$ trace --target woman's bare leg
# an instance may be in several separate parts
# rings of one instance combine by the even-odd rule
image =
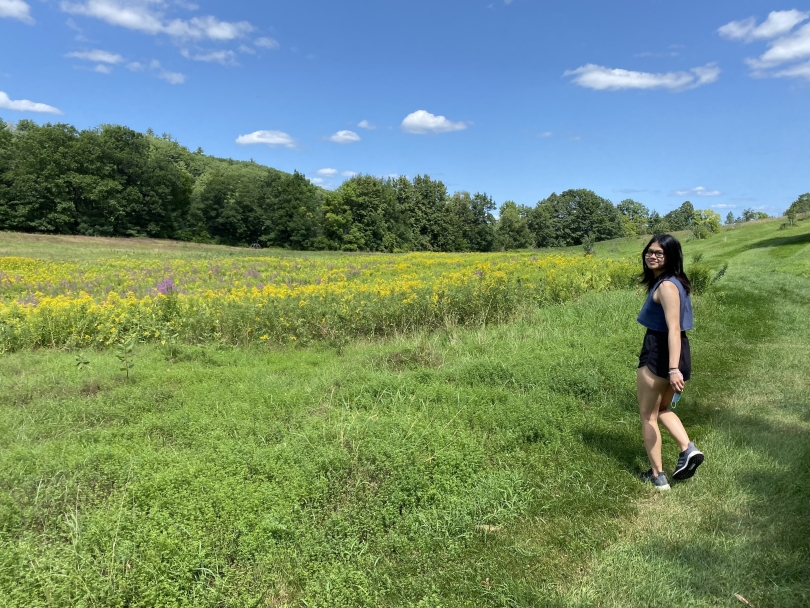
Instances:
[[[669,407],[675,390],[668,384],[666,390],[662,396],[660,407],[666,408],[658,412],[658,419],[664,427],[680,446],[680,451],[686,450],[689,442],[689,438],[682,423],[679,418]]]
[[[646,366],[638,367],[637,376],[637,395],[644,442],[653,473],[656,477],[662,470],[661,447],[661,437],[658,422],[659,409],[664,393],[669,386],[668,380],[654,375]]]

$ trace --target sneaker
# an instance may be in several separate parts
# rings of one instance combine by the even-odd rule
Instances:
[[[658,491],[663,491],[670,490],[670,486],[664,472],[660,472],[657,476],[653,476],[652,469],[651,469],[639,475],[643,482],[653,484]]]
[[[690,441],[686,450],[680,453],[679,458],[673,476],[674,479],[680,481],[691,478],[695,473],[698,466],[702,464],[704,460],[704,454],[697,449]]]

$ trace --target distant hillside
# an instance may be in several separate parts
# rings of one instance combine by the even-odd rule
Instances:
[[[481,251],[584,245],[588,251],[595,242],[622,236],[692,229],[698,239],[720,229],[721,217],[712,210],[696,210],[688,201],[663,217],[630,198],[615,204],[587,189],[573,189],[551,194],[532,208],[506,200],[495,218],[496,202],[485,193],[457,192],[451,195],[443,183],[424,176],[391,179],[362,175],[348,180],[335,191],[322,190],[297,171],[291,174],[250,162],[206,156],[200,148],[192,152],[167,135],[137,132],[124,126],[108,125],[81,131],[68,124],[38,124],[25,119],[15,124],[0,122],[0,230],[74,235],[147,237],[241,246],[254,245],[290,248],[355,251]],[[727,217],[726,223],[754,219],[764,214],[746,210],[741,218]]]

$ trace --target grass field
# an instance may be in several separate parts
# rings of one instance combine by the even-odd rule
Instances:
[[[634,321],[644,295],[634,290],[590,291],[565,304],[524,307],[503,325],[455,326],[330,346],[324,343],[269,348],[155,343],[136,346],[131,380],[126,380],[112,349],[84,350],[89,364],[79,369],[72,350],[25,349],[0,358],[0,606],[71,606],[741,606],[737,593],[756,606],[807,606],[810,602],[810,349],[806,323],[810,297],[810,222],[783,232],[776,222],[763,222],[685,244],[687,259],[699,252],[714,270],[728,261],[729,269],[707,294],[695,298],[696,329],[691,333],[695,371],[677,411],[708,460],[695,478],[657,495],[634,478],[646,466],[635,403],[635,369],[642,331]],[[142,242],[74,242],[0,233],[0,255],[34,256],[62,263],[128,255],[147,261],[175,246],[174,257],[229,255],[206,247]],[[630,239],[597,245],[597,259],[637,256],[641,241]],[[678,446],[664,445],[665,467],[672,469]]]

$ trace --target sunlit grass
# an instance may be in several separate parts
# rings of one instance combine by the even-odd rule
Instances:
[[[694,298],[697,327],[691,334],[695,373],[677,410],[708,459],[696,477],[661,496],[634,479],[646,463],[636,413],[634,377],[642,330],[634,321],[644,295],[631,290],[588,292],[562,305],[531,306],[499,326],[447,326],[383,339],[365,338],[340,345],[249,347],[142,344],[136,348],[128,382],[112,349],[84,350],[89,366],[76,367],[75,353],[52,349],[24,350],[0,358],[0,605],[19,606],[735,606],[737,592],[757,606],[806,606],[809,598],[810,385],[806,368],[810,347],[801,325],[810,299],[810,281],[798,271],[810,257],[810,226],[802,221],[795,231],[780,231],[774,223],[736,229],[702,242],[686,242],[687,258],[700,250],[714,269],[729,261],[729,270],[707,295]],[[621,258],[632,254],[629,243],[600,243]],[[665,441],[664,466],[672,469],[678,446]]]

